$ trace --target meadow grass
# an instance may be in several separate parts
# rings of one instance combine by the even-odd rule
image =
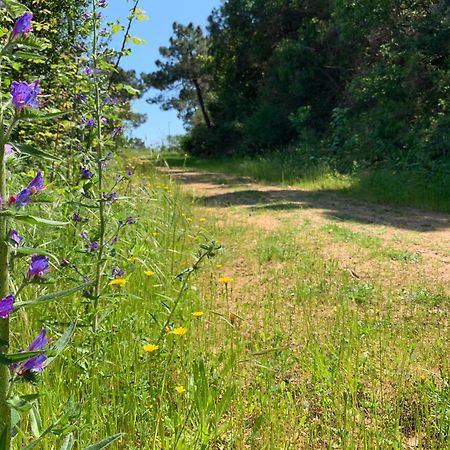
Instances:
[[[250,158],[237,157],[208,159],[188,156],[175,152],[165,152],[160,155],[154,154],[155,159],[161,162],[165,160],[170,167],[185,167],[250,177],[258,181],[270,183],[295,186],[311,190],[331,191],[351,197],[383,204],[416,207],[435,211],[450,212],[450,169],[445,167],[439,170],[411,169],[395,167],[376,168],[369,170],[355,170],[350,174],[343,174],[329,168],[326,163],[310,163],[289,153],[285,155],[278,153],[271,156],[265,156]]]
[[[450,449],[449,297],[436,286],[406,286],[401,294],[385,285],[383,280],[358,281],[319,252],[320,234],[314,234],[307,223],[300,226],[286,223],[282,228],[270,232],[222,215],[208,215],[168,180],[158,176],[146,159],[133,158],[137,172],[135,184],[128,193],[138,220],[125,253],[127,286],[110,288],[110,295],[101,302],[98,346],[93,354],[89,327],[83,318],[85,303],[79,295],[47,306],[30,309],[20,318],[34,330],[43,323],[55,334],[61,325],[50,318],[80,316],[74,342],[42,377],[44,395],[40,401],[40,414],[47,419],[42,428],[66,410],[60,426],[62,432],[73,430],[82,445],[121,431],[125,434],[115,448],[131,450],[254,449],[270,450],[287,449]],[[196,262],[196,252],[212,240],[220,241],[222,248],[212,259],[206,257],[186,282],[175,276]],[[354,239],[365,245],[366,239],[336,228],[333,232],[341,239]],[[50,450],[63,440],[55,435],[39,448]],[[159,345],[153,352],[144,352],[144,344]],[[168,328],[160,340],[160,329],[168,319]],[[16,443],[25,445],[29,436],[21,436]],[[173,334],[178,327],[186,328],[186,334]],[[379,245],[369,241],[369,247]]]

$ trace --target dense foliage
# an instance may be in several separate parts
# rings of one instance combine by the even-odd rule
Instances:
[[[185,114],[190,133],[183,141],[185,149],[195,154],[217,155],[230,154],[250,155],[271,152],[292,146],[308,157],[323,159],[346,171],[356,163],[370,165],[396,161],[425,165],[449,158],[449,89],[450,7],[445,0],[385,0],[378,2],[363,0],[227,0],[209,17],[207,57],[196,45],[196,40],[186,38],[184,44],[191,47],[178,55],[181,63],[161,65],[158,71],[146,78],[148,85],[160,89],[169,88],[169,83],[154,82],[181,76],[178,68],[187,62],[189,53],[201,55],[198,78],[203,80],[205,102],[212,126],[201,120],[200,105],[196,105],[197,115]],[[173,42],[161,51],[163,58],[176,49]],[[185,83],[192,85],[191,75],[185,74]],[[176,108],[181,102],[172,102]]]

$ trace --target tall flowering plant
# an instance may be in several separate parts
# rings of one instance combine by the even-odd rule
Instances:
[[[14,351],[11,341],[12,325],[20,324],[18,309],[40,305],[88,289],[91,283],[87,281],[62,291],[39,296],[40,287],[45,285],[45,279],[57,269],[58,258],[39,246],[30,248],[19,230],[23,225],[61,227],[68,223],[40,216],[39,200],[46,188],[44,172],[41,168],[46,166],[42,160],[33,160],[32,165],[36,167],[35,175],[15,192],[10,188],[17,185],[17,176],[8,169],[7,160],[15,155],[23,158],[38,158],[53,159],[50,155],[32,147],[12,140],[13,131],[20,122],[52,120],[65,114],[59,111],[43,112],[41,106],[41,89],[39,80],[15,80],[5,85],[4,76],[11,64],[20,59],[38,59],[39,41],[32,36],[33,28],[33,14],[15,0],[3,0],[0,4],[2,11],[10,16],[14,24],[10,32],[2,37],[0,52],[0,450],[9,450],[13,439],[18,434],[22,414],[36,410],[34,402],[39,396],[37,392],[30,394],[28,389],[23,396],[20,387],[25,383],[35,383],[39,375],[64,348],[71,338],[75,329],[75,321],[57,339],[53,339],[45,327],[36,331],[36,336],[29,344],[24,343],[22,348]],[[58,421],[25,447],[30,448],[38,447],[41,440],[58,425]],[[105,439],[94,448],[103,448],[118,439],[119,434]],[[69,435],[63,445],[63,449],[72,449],[75,440]],[[15,261],[18,257],[28,259],[27,267]],[[30,301],[30,292],[36,293],[36,297]],[[83,175],[90,177],[90,172],[86,169]],[[63,259],[58,265],[66,265]]]

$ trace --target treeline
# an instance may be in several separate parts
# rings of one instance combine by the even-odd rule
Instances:
[[[149,100],[161,104],[163,108],[176,108],[190,132],[181,140],[184,150],[196,155],[253,155],[293,148],[307,158],[325,159],[341,170],[349,169],[356,164],[366,166],[398,161],[424,166],[450,158],[450,2],[446,0],[277,0],[227,0],[210,15],[206,34],[192,25],[174,24],[174,33],[168,46],[160,49],[162,57],[155,72],[142,76],[145,84],[163,93]]]

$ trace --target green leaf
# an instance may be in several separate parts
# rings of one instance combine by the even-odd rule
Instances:
[[[35,404],[33,404],[31,409],[29,413],[31,430],[35,438],[37,439],[41,436],[43,431],[42,426],[42,420],[39,412]]]
[[[46,113],[44,113],[38,110],[34,110],[29,109],[29,110],[22,112],[22,114],[19,119],[25,121],[39,121],[52,120],[59,117],[66,115],[69,111],[58,111]]]
[[[24,13],[28,11],[28,8],[17,1],[15,0],[4,0],[3,3],[9,14],[15,18],[20,16],[24,14]]]
[[[19,413],[14,409],[12,409],[11,412],[11,438],[14,438],[18,433],[18,431],[20,427],[21,421],[21,417]],[[1,449],[1,444],[0,447]]]
[[[33,357],[41,354],[45,352],[40,351],[36,351],[34,352],[22,352],[10,354],[0,354],[0,364],[3,365],[8,365],[21,362]]]
[[[27,412],[31,409],[33,405],[26,399],[22,397],[16,396],[13,397],[7,400],[7,402],[11,407],[17,411],[22,412]]]
[[[16,309],[27,306],[34,306],[43,304],[51,302],[57,299],[69,296],[89,286],[92,282],[90,283],[84,283],[71,288],[41,296],[34,300],[19,302],[17,302],[13,305]]]
[[[65,222],[55,221],[34,216],[30,215],[21,214],[13,209],[4,209],[0,211],[0,216],[10,217],[16,220],[27,223],[35,225],[40,225],[38,224],[53,226],[65,226],[70,222]]]
[[[46,159],[55,160],[59,160],[61,159],[41,150],[26,144],[23,144],[11,143],[12,147],[17,151],[22,154],[25,154],[31,156]]]
[[[74,438],[72,433],[69,433],[64,441],[63,445],[61,446],[60,450],[72,450],[73,447],[75,442]]]
[[[120,23],[116,23],[112,25],[111,30],[113,34],[115,34],[124,29],[124,28]]]
[[[17,254],[26,255],[30,255],[37,254],[47,256],[53,259],[54,259],[55,262],[59,264],[59,260],[56,256],[49,252],[45,250],[37,248],[25,247],[16,247],[15,249],[15,253]]]
[[[120,433],[113,436],[108,437],[97,443],[83,449],[84,450],[100,450],[105,448],[109,445],[117,440],[122,436],[123,436],[123,433]]]
[[[45,62],[45,60],[41,55],[30,52],[22,51],[17,51],[12,55],[14,59],[24,60],[28,61],[32,61],[36,63],[41,63]]]
[[[68,344],[72,338],[75,331],[77,321],[73,321],[68,328],[61,336],[58,340],[52,347],[50,350],[51,354],[45,361],[43,364],[44,367],[47,367],[55,358],[59,356]]]

